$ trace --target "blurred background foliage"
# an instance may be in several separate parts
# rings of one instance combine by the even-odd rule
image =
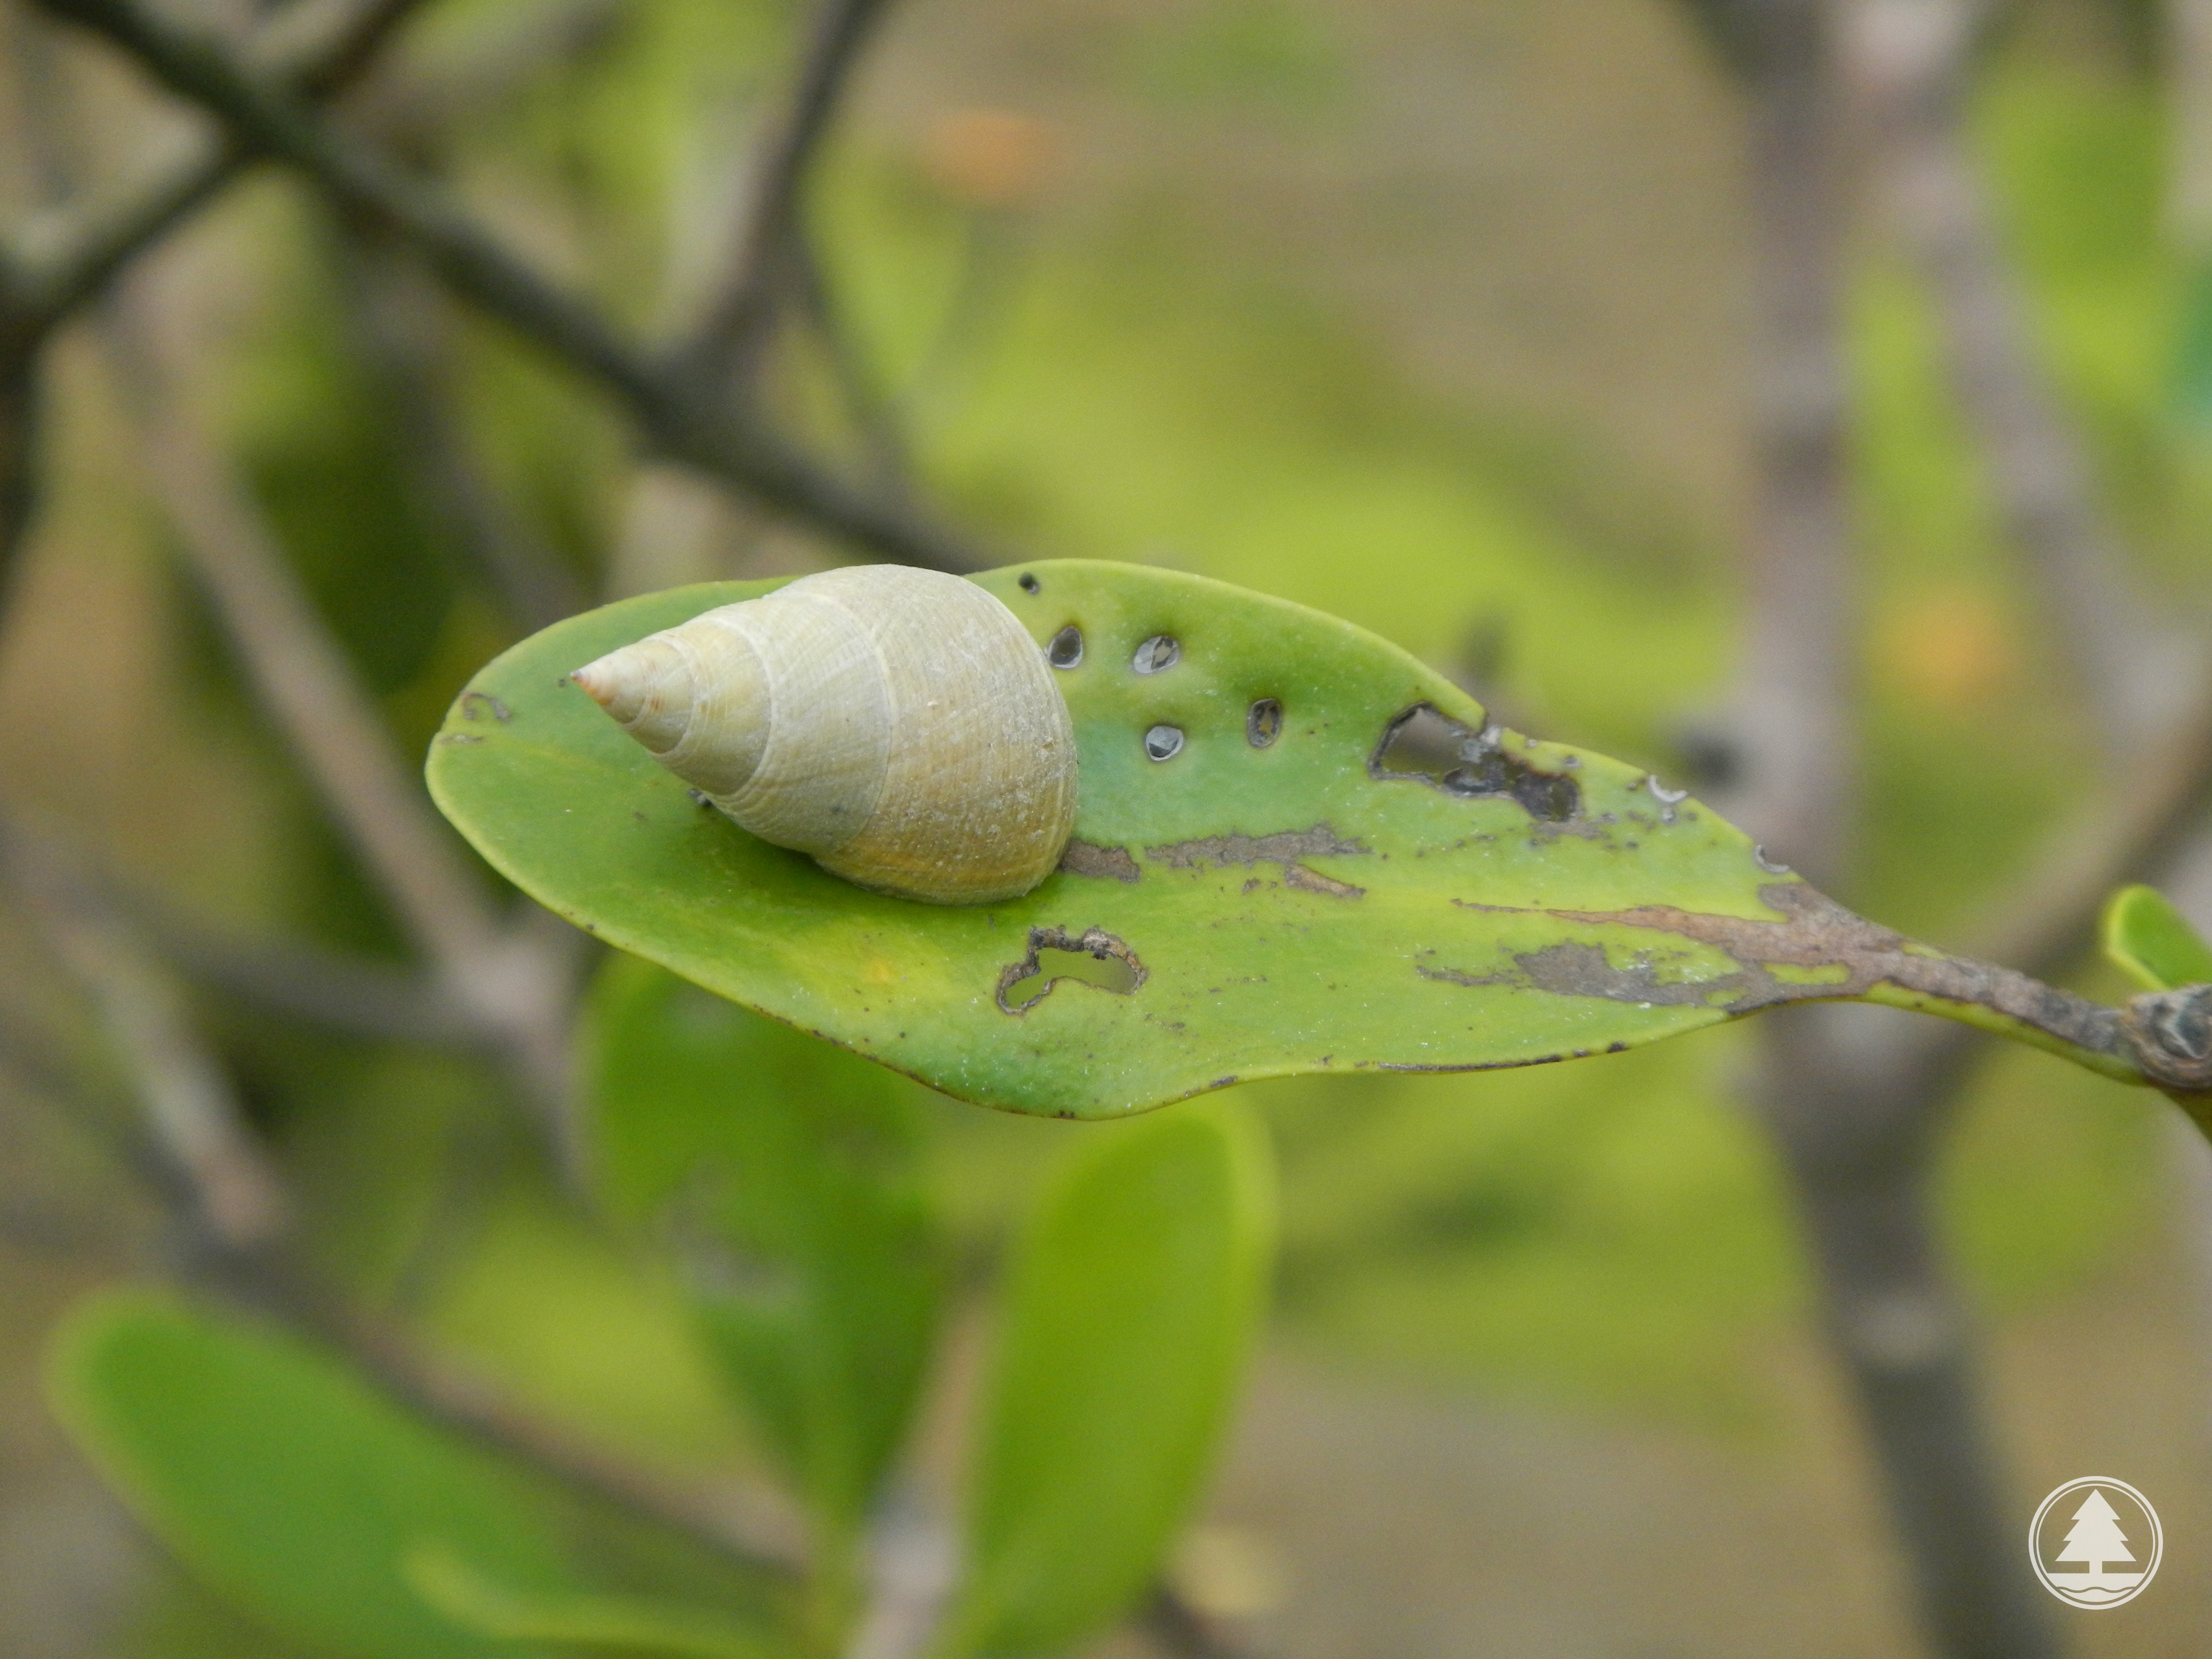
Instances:
[[[770,365],[776,405],[854,467],[908,481],[990,544],[1168,564],[1307,602],[1364,624],[1463,679],[1522,726],[1684,775],[1686,736],[1719,697],[1742,604],[1743,201],[1729,88],[1685,17],[1659,0],[912,0],[871,51],[807,208],[849,365],[786,339]],[[1408,1398],[1485,1419],[1659,1436],[1774,1486],[1831,1494],[1856,1456],[1825,1384],[1797,1355],[1810,1317],[1802,1251],[1766,1140],[1731,1097],[1744,1047],[1732,1030],[1576,1066],[1465,1077],[1304,1079],[1241,1091],[1271,1127],[1282,1177],[1281,1250],[1264,1374],[1374,1412]],[[845,1483],[896,1434],[825,1454],[802,1430],[750,1433],[714,1369],[721,1362],[771,1395],[775,1333],[694,1322],[668,1256],[562,1188],[511,1090],[480,1060],[446,1048],[344,1035],[204,988],[193,1004],[276,1150],[314,1259],[333,1280],[475,1358],[520,1398],[655,1468],[800,1470],[800,1482]],[[0,786],[183,933],[269,935],[399,959],[404,948],[243,685],[222,632],[177,572],[135,463],[126,392],[81,327],[60,342],[48,377],[45,489],[0,642]],[[1876,222],[1854,251],[1854,436],[1865,569],[1863,850],[1840,896],[1868,914],[1936,939],[2005,890],[2038,836],[2075,799],[2100,737],[2016,569],[1939,363],[1927,300]],[[263,170],[154,255],[201,347],[193,387],[246,468],[292,562],[399,743],[418,754],[468,672],[515,635],[410,432],[417,370],[364,321],[377,249],[286,175]],[[697,303],[750,137],[793,52],[799,14],[787,0],[442,0],[401,38],[398,69],[364,94],[386,132],[462,189],[518,245],[641,331]],[[1978,156],[2028,289],[2036,339],[2092,444],[2106,499],[2173,605],[2191,605],[2212,552],[2197,253],[2173,230],[2172,77],[2147,7],[2043,0],[2017,7],[1982,64],[1972,106]],[[2202,1263],[2177,1241],[2176,1152],[2161,1107],[2148,1097],[2013,1054],[1985,1066],[1942,1157],[1942,1201],[1973,1307],[1991,1331],[2105,1333],[2105,1364],[2146,1391],[2150,1453],[2195,1478],[2205,1463],[2200,1374],[2112,1309],[2201,1320]],[[36,1355],[77,1291],[160,1255],[159,1226],[100,1152],[105,1129],[40,1109],[37,1080],[12,1066],[0,1082],[0,1651],[144,1658],[286,1650],[124,1541],[35,1403]],[[582,590],[635,591],[817,567],[840,551],[635,453],[603,400],[489,324],[434,305],[432,359],[483,482]],[[975,1309],[1076,1125],[996,1118],[851,1067],[805,1087],[890,1134],[941,1281],[957,1373],[974,1346]],[[1280,1635],[1316,1597],[1364,1606],[1402,1589],[1294,1514],[1280,1474],[1323,1418],[1243,1441],[1194,1594]],[[60,76],[77,108],[67,167],[112,177],[173,116],[88,44],[15,15],[7,34],[9,118],[21,125]],[[99,1042],[15,923],[9,1022],[63,1032],[70,1061],[100,1076]],[[1899,1651],[1878,1543],[1826,1581],[1863,1602],[1833,1652]],[[2049,1417],[2077,1396],[2040,1347],[2002,1349],[2003,1388],[2067,1462]],[[616,1213],[659,1200],[650,1152],[595,1148]],[[839,374],[858,374],[896,445],[851,416]],[[877,1365],[920,1371],[925,1336],[851,1368],[863,1387]],[[1480,1539],[1481,1492],[1427,1523]],[[5,169],[14,208],[37,193],[21,152]]]

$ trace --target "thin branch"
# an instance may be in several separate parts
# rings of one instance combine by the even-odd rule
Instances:
[[[194,981],[264,1010],[337,1030],[399,1042],[477,1048],[495,1046],[500,1036],[473,1011],[418,973],[291,942],[237,939],[162,914],[141,912],[140,921],[163,954]]]
[[[425,281],[405,249],[372,232],[348,237],[342,251],[354,316],[365,354],[398,415],[398,442],[441,527],[489,581],[514,623],[532,633],[584,608],[588,601],[582,585],[558,557],[511,513],[472,459],[473,443],[457,408],[451,368],[453,354],[439,293]]]
[[[1730,803],[1787,860],[1822,871],[1838,871],[1851,854],[1857,795],[1850,647],[1856,631],[1840,305],[1848,203],[1838,0],[1709,0],[1705,9],[1735,30],[1751,112],[1752,183],[1764,328],[1756,359],[1760,425],[1747,647],[1731,724],[1742,775]],[[1859,1404],[1931,1647],[1950,1659],[2039,1659],[2055,1650],[2048,1618],[2018,1583],[1997,1464],[1976,1397],[1968,1328],[1935,1241],[1926,1184],[1933,1112],[1902,1121],[1879,1113],[1878,1072],[1854,1041],[1884,1017],[1869,1009],[1783,1009],[1762,1022],[1760,1067],[1752,1092],[1791,1175],[1820,1291],[1823,1323]],[[2063,1000],[2072,1014],[2116,1038],[2118,1020],[2075,998]],[[2022,993],[2032,982],[1998,973],[1986,983]]]
[[[1222,1638],[1212,1621],[1196,1610],[1170,1585],[1164,1583],[1158,1585],[1136,1622],[1158,1649],[1171,1659],[1245,1659],[1245,1650]]]
[[[601,386],[626,406],[652,443],[668,456],[734,483],[778,509],[901,562],[956,570],[977,567],[973,551],[929,522],[835,477],[732,400],[702,398],[685,375],[669,373],[619,336],[593,308],[546,282],[497,244],[445,191],[396,167],[380,151],[342,136],[274,83],[243,66],[219,39],[162,20],[125,0],[43,0],[53,12],[103,34],[133,54],[164,84],[220,115],[246,141],[300,167],[347,209],[379,222],[418,246],[436,273],[462,297]]]
[[[338,1348],[398,1401],[437,1424],[540,1469],[571,1488],[678,1530],[750,1569],[787,1570],[796,1559],[798,1530],[766,1496],[678,1490],[520,1408],[487,1379],[428,1350],[392,1325],[333,1298],[301,1271],[292,1253],[286,1224],[294,1210],[280,1176],[261,1152],[225,1071],[193,1030],[177,995],[143,944],[50,844],[0,823],[0,867],[63,959],[88,990],[140,1098],[163,1177],[160,1183],[202,1273],[230,1291]]]
[[[447,963],[473,961],[492,955],[501,929],[487,898],[424,803],[349,668],[228,460],[219,453],[176,386],[178,370],[146,326],[149,305],[133,307],[118,326],[111,358],[135,405],[144,453],[161,504],[175,527],[190,568],[209,594],[253,684],[410,936],[428,957]]]
[[[847,415],[857,434],[878,488],[894,495],[905,494],[909,460],[906,436],[901,426],[896,398],[886,391],[866,359],[848,314],[834,290],[810,240],[797,236],[791,250],[795,296],[818,343]]]
[[[505,1389],[481,1372],[432,1351],[388,1322],[340,1304],[308,1286],[289,1267],[262,1262],[251,1273],[233,1275],[241,1284],[251,1280],[260,1301],[343,1352],[399,1403],[432,1422],[544,1472],[572,1489],[672,1529],[748,1570],[786,1575],[799,1571],[805,1560],[804,1528],[775,1493],[752,1486],[678,1486],[516,1405]]]
[[[0,346],[10,356],[27,356],[52,329],[106,287],[118,270],[229,184],[254,158],[245,148],[202,135],[179,141],[149,162],[139,177],[103,198],[36,221],[11,236],[0,260]],[[365,0],[343,6],[309,3],[283,10],[249,42],[246,54],[260,70],[289,83],[300,95],[317,99],[332,97],[357,80],[422,0]]]
[[[502,1036],[525,1081],[558,1131],[563,1156],[574,1154],[566,1106],[569,962],[538,939],[504,927],[447,829],[440,822],[282,552],[243,482],[212,442],[180,386],[183,366],[168,361],[149,298],[142,291],[112,324],[114,370],[136,405],[148,468],[190,568],[210,597],[254,687],[372,877],[448,991]]]
[[[1754,364],[1755,521],[1747,554],[1749,604],[1741,676],[1729,723],[1737,781],[1723,806],[1784,860],[1820,879],[1833,880],[1842,862],[1855,801],[1855,734],[1845,714],[1851,692],[1846,642],[1854,607],[1847,461],[1848,390],[1840,350],[1841,249],[1848,204],[1841,167],[1842,111],[1833,64],[1833,15],[1828,0],[1746,0],[1736,8],[1755,46],[1747,82],[1759,331]]]
[[[681,344],[676,361],[702,374],[726,379],[743,374],[743,364],[757,355],[770,325],[779,291],[799,274],[793,267],[805,234],[801,219],[803,196],[811,169],[873,27],[887,9],[886,0],[822,0],[787,102],[770,135],[760,147],[759,170],[746,218],[720,291],[711,300],[694,335]]]
[[[1986,191],[1968,152],[1964,112],[1968,59],[1989,6],[1971,0],[1857,0],[1856,55],[1891,201],[1906,244],[1939,307],[1953,386],[1984,454],[2003,526],[2050,599],[2056,636],[2108,728],[2124,739],[2160,726],[2189,696],[2204,661],[2202,646],[2156,612],[2140,592],[2118,534],[2099,501],[2088,454],[2041,363],[2029,330],[2027,301],[2001,250]]]
[[[179,992],[93,887],[79,877],[56,845],[10,823],[0,823],[0,869],[61,960],[90,994],[144,1105],[147,1121],[165,1160],[189,1188],[207,1225],[231,1248],[258,1249],[283,1228],[289,1211],[279,1182],[259,1153],[220,1068],[193,1036]]]

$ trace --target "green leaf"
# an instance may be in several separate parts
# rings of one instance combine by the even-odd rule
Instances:
[[[1041,1202],[1010,1268],[992,1369],[979,1418],[968,1528],[968,1573],[941,1651],[985,1656],[1041,1654],[1069,1649],[1123,1615],[1148,1587],[1201,1491],[1258,1322],[1273,1238],[1273,1170],[1261,1128],[1234,1097],[1105,1131],[1083,1147]]]
[[[674,1242],[710,1345],[792,1480],[832,1531],[850,1533],[860,1520],[902,1435],[933,1340],[942,1279],[940,1243],[919,1172],[919,1089],[878,1066],[729,1004],[637,957],[612,957],[591,996],[585,1048],[599,1188],[611,1211],[632,1221],[652,1219]]]
[[[1611,919],[1640,905],[1771,922],[1781,918],[1760,896],[1778,880],[1741,835],[1698,803],[1656,796],[1638,769],[1507,732],[1484,746],[1481,707],[1399,649],[1339,619],[1199,577],[1103,562],[1024,564],[979,577],[1044,642],[1071,624],[1084,634],[1082,664],[1057,677],[1073,714],[1082,773],[1076,841],[1061,871],[1021,900],[971,909],[922,905],[861,891],[707,811],[562,677],[605,650],[776,584],[715,584],[647,596],[565,621],[513,648],[476,677],[433,745],[428,777],[441,807],[495,866],[543,902],[599,935],[738,1002],[828,1038],[963,1098],[1020,1110],[1109,1117],[1249,1077],[1354,1068],[1467,1068],[1538,1062],[1639,1043],[1723,1020],[1746,968],[1715,945]],[[1164,672],[1133,672],[1139,643],[1164,633],[1181,643],[1181,659]],[[1169,723],[1186,736],[1172,760],[1148,760],[1144,735]],[[1267,737],[1266,700],[1281,705],[1279,735]]]
[[[2154,992],[2212,981],[2212,948],[2166,897],[2150,886],[2133,885],[2117,890],[2107,902],[2100,931],[2106,955],[2143,988]]]
[[[534,1592],[500,1583],[445,1546],[417,1546],[403,1559],[402,1574],[424,1601],[456,1625],[495,1640],[629,1653],[681,1656],[683,1659],[763,1659],[776,1651],[720,1613],[643,1597]]]
[[[690,1609],[732,1597],[720,1620],[768,1615],[769,1583],[748,1583],[726,1561],[661,1530],[597,1510],[415,1420],[325,1355],[275,1331],[155,1293],[125,1291],[94,1297],[65,1321],[49,1353],[48,1390],[57,1415],[117,1491],[195,1577],[241,1613],[317,1652],[375,1659],[514,1659],[512,1642],[445,1617],[416,1590],[408,1564],[439,1553],[465,1562],[483,1579],[540,1602],[652,1605],[638,1590],[683,1597],[682,1623],[710,1616]],[[613,1578],[623,1594],[611,1598],[602,1578]]]
[[[441,1617],[401,1577],[402,1555],[425,1544],[454,1547],[503,1579],[548,1591],[574,1588],[552,1531],[527,1487],[502,1469],[398,1413],[322,1356],[264,1329],[202,1314],[168,1297],[128,1291],[94,1298],[64,1324],[50,1357],[49,1389],[56,1412],[82,1448],[152,1531],[215,1590],[274,1628],[334,1653],[368,1659],[485,1659],[513,1650]]]

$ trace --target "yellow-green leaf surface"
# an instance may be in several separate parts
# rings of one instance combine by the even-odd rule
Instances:
[[[1201,1492],[1258,1323],[1273,1237],[1273,1169],[1263,1131],[1247,1105],[1232,1097],[1107,1132],[1085,1143],[1042,1197],[1012,1261],[974,1438],[975,1466],[969,1497],[965,1579],[938,1650],[939,1659],[1067,1653],[1126,1613],[1150,1585]]]
[[[564,677],[606,650],[778,584],[710,584],[634,599],[557,623],[496,659],[457,701],[432,749],[428,781],[440,806],[496,867],[556,913],[708,988],[977,1103],[1093,1118],[1126,1113],[1242,1079],[1333,1069],[1478,1067],[1534,1063],[1639,1043],[1723,1020],[1744,966],[1716,946],[1607,917],[1642,905],[1759,921],[1781,919],[1760,893],[1779,879],[1739,832],[1695,801],[1655,791],[1643,771],[1586,751],[1488,727],[1481,706],[1402,651],[1340,619],[1203,578],[1103,562],[1041,562],[978,576],[1045,645],[1072,627],[1082,635],[1081,663],[1056,676],[1073,716],[1082,772],[1075,842],[1060,871],[1023,899],[974,908],[934,907],[863,892],[703,808]],[[1139,647],[1164,636],[1178,647],[1171,666],[1139,674]],[[1146,733],[1167,726],[1182,736],[1171,759],[1149,758]]]
[[[2106,954],[2145,990],[2164,991],[2186,985],[2212,982],[2212,948],[2165,895],[2148,886],[2135,885],[2118,890],[2107,902],[2101,933]]]

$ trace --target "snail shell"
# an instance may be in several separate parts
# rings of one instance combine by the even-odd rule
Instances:
[[[1070,715],[1042,652],[1012,612],[983,589],[954,576],[900,566],[866,566],[819,572],[761,598],[718,608],[602,657],[572,676],[627,732],[738,824],[763,840],[811,854],[824,869],[869,889],[932,902],[963,905],[1005,900],[1030,890],[1056,866],[1072,830],[1077,796],[1077,755]]]

